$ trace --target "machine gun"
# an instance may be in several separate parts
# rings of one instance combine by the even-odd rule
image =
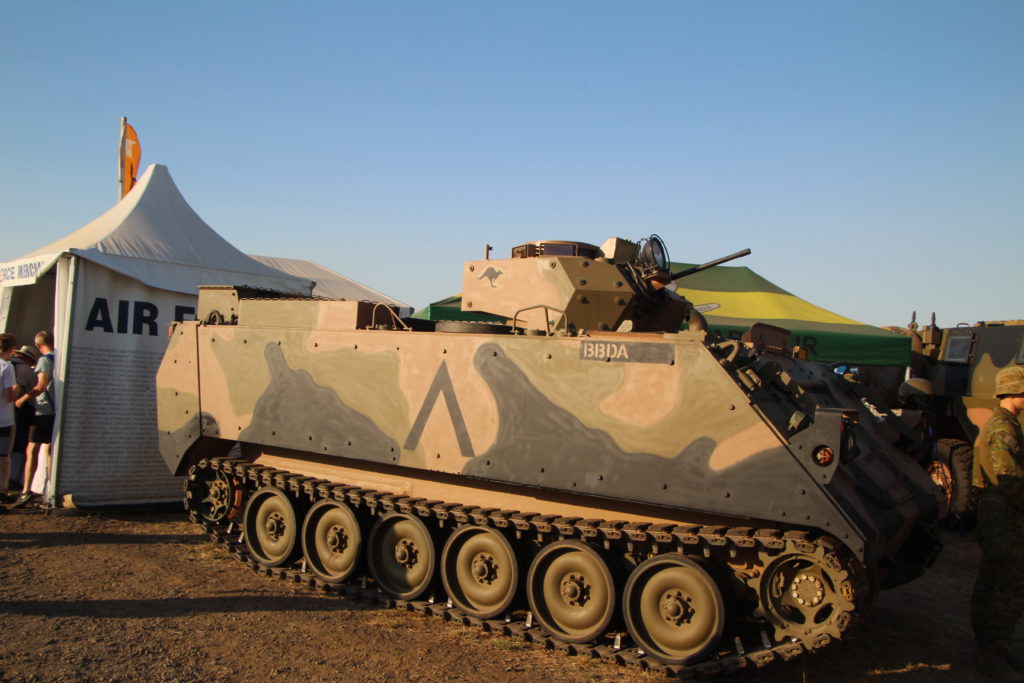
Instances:
[[[752,251],[748,248],[737,252],[730,255],[719,258],[712,261],[689,268],[670,275],[670,279],[674,281],[721,264],[749,255]]]

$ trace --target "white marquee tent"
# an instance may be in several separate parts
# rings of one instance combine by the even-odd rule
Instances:
[[[398,307],[403,318],[412,315],[414,309],[406,304],[325,267],[313,261],[298,259],[255,255],[249,254],[252,258],[279,271],[314,281],[313,297],[380,302]]]
[[[58,415],[48,480],[35,479],[51,502],[91,505],[161,502],[181,499],[181,481],[170,476],[157,449],[154,376],[166,345],[166,331],[170,322],[195,314],[197,285],[237,284],[308,295],[315,283],[274,269],[249,257],[223,239],[193,211],[180,193],[165,166],[151,164],[137,184],[117,205],[80,229],[15,261],[0,264],[0,329],[14,333],[22,344],[29,343],[39,329],[53,330],[56,345],[54,381]]]

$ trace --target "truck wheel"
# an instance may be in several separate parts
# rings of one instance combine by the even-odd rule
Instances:
[[[965,441],[957,439],[940,439],[937,445],[938,457],[948,466],[952,479],[951,484],[952,490],[950,504],[950,513],[959,517],[972,516],[976,511],[979,490],[972,485],[973,455],[973,446]]]

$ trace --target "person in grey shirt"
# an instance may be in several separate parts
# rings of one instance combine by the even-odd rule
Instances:
[[[50,461],[50,448],[55,418],[55,408],[51,391],[53,371],[53,335],[46,331],[39,331],[35,337],[35,344],[41,354],[35,368],[37,380],[36,385],[16,400],[15,406],[20,407],[30,399],[35,399],[35,415],[29,431],[29,440],[26,456],[22,494],[12,507],[20,507],[30,502],[33,498],[32,481],[38,459],[39,466],[48,468]]]

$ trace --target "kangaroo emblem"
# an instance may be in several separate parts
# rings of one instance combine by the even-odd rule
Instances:
[[[492,266],[488,266],[487,269],[476,279],[481,279],[486,278],[488,279],[491,287],[495,287],[495,280],[504,273]]]

